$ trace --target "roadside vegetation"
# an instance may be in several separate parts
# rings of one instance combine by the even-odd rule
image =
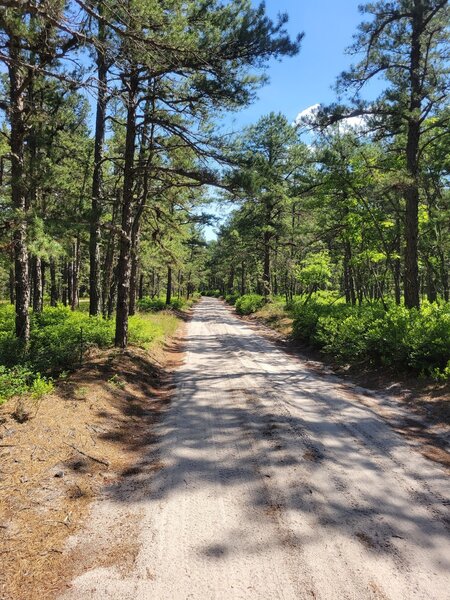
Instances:
[[[100,317],[90,317],[88,312],[81,310],[73,311],[68,307],[63,305],[56,307],[45,306],[41,312],[32,315],[29,341],[26,346],[14,336],[14,307],[3,303],[0,308],[0,404],[11,397],[27,395],[37,398],[52,390],[55,379],[63,377],[83,365],[86,357],[91,351],[111,348],[114,344],[114,319],[107,320]],[[186,310],[194,301],[180,298],[173,300],[169,307],[161,300],[152,300],[151,310],[143,309],[129,319],[129,336],[130,344],[147,350],[173,336],[180,323],[180,310]]]
[[[295,119],[273,111],[235,135],[223,134],[223,122],[231,112],[247,107],[264,81],[270,60],[292,57],[301,51],[302,32],[292,38],[287,32],[287,14],[271,20],[263,7],[246,0],[151,2],[144,0],[75,3],[49,0],[37,11],[33,3],[0,3],[0,37],[4,75],[0,85],[0,401],[18,393],[42,394],[60,374],[77,369],[90,349],[125,348],[131,343],[146,347],[173,330],[177,312],[203,293],[225,298],[241,315],[260,313],[286,332],[292,319],[292,336],[330,355],[341,364],[384,366],[445,380],[449,376],[450,226],[450,95],[449,42],[450,6],[441,0],[367,3],[351,49],[356,62],[338,77],[336,103],[312,106]],[[214,241],[207,241],[204,228],[218,223],[211,200],[231,203]],[[380,82],[378,95],[370,99],[364,87],[375,78]]]
[[[387,367],[402,372],[410,372],[423,377],[430,377],[438,381],[450,381],[450,304],[423,302],[420,309],[409,310],[392,302],[388,307],[380,302],[364,303],[355,306],[347,303],[337,292],[320,291],[312,295],[295,296],[287,302],[283,297],[272,297],[269,301],[260,295],[252,294],[241,296],[230,294],[224,298],[229,304],[234,305],[237,313],[241,315],[253,314],[265,324],[307,345],[319,349],[340,365]]]

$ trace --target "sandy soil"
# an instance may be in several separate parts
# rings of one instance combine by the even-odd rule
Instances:
[[[129,477],[106,487],[103,501],[95,504],[86,528],[70,540],[69,548],[80,572],[60,600],[103,599],[171,600],[300,599],[445,599],[450,598],[449,477],[444,467],[423,457],[415,443],[400,435],[368,404],[334,377],[318,373],[297,358],[287,355],[229,312],[218,300],[204,299],[194,310],[194,318],[188,325],[187,356],[176,376],[177,390],[169,409],[154,427],[155,443],[129,471]],[[98,547],[116,549],[116,557],[99,566],[89,560],[90,553]],[[131,522],[130,547],[123,546],[123,526]]]
[[[105,489],[135,473],[135,465],[144,452],[149,454],[153,446],[152,428],[169,402],[171,391],[170,369],[179,362],[178,340],[174,338],[166,346],[153,349],[152,354],[135,348],[126,352],[110,351],[97,353],[88,360],[84,367],[56,386],[55,391],[38,403],[30,399],[24,401],[20,411],[29,418],[17,420],[17,403],[13,399],[0,408],[0,600],[43,600],[57,597],[66,584],[87,562],[89,566],[111,564],[127,566],[133,564],[137,546],[135,541],[136,519],[120,523],[120,510],[114,514],[116,545],[101,546],[99,537],[95,548],[75,561],[73,553],[67,552],[67,539],[80,529],[93,501],[101,502]],[[154,461],[150,468],[158,469]]]

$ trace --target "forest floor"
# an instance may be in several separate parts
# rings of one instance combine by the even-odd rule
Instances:
[[[58,381],[54,391],[37,404],[30,399],[23,402],[10,401],[0,408],[0,600],[39,600],[57,597],[75,571],[74,557],[67,549],[67,540],[81,528],[92,504],[102,500],[105,488],[111,488],[134,473],[133,469],[143,452],[149,452],[153,443],[152,426],[167,406],[172,389],[171,373],[182,359],[181,345],[185,324],[181,324],[175,336],[163,344],[159,342],[148,352],[134,347],[124,353],[115,350],[96,352],[87,359],[84,366],[66,379]],[[120,549],[102,546],[100,542],[84,558],[90,565],[132,561],[134,544],[131,522],[118,524],[118,517],[115,524],[120,528]],[[179,317],[186,320],[187,314],[179,313]],[[150,469],[157,469],[154,462]]]
[[[405,403],[355,386],[331,373],[327,367],[284,346],[272,331],[236,317],[232,310],[216,299],[204,299],[193,310],[193,318],[186,324],[185,341],[179,338],[155,361],[138,352],[97,357],[41,403],[37,417],[19,426],[3,409],[0,492],[10,504],[0,519],[2,546],[3,599],[116,600],[263,600],[282,599],[357,600],[447,600],[450,587],[450,486],[446,422],[426,422],[419,413],[409,414]]]

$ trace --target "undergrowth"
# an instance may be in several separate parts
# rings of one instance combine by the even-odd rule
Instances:
[[[0,403],[14,396],[31,395],[37,398],[52,390],[53,378],[64,372],[71,371],[80,366],[87,351],[92,348],[108,348],[113,345],[115,324],[114,319],[106,320],[100,317],[90,317],[85,310],[73,311],[67,306],[45,307],[42,313],[31,315],[30,341],[26,347],[14,336],[14,307],[3,303],[0,307]],[[173,311],[164,310],[159,312],[140,312],[129,319],[129,342],[145,349],[149,349],[175,333],[179,320]],[[174,302],[171,308],[184,308],[187,304]]]

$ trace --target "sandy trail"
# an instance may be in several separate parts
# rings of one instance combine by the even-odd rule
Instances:
[[[449,479],[442,468],[426,459],[372,411],[333,380],[311,372],[302,362],[285,354],[231,314],[218,300],[205,299],[195,308],[193,320],[189,323],[186,361],[177,374],[177,391],[170,409],[157,428],[159,471],[149,468],[156,455],[148,456],[125,484],[110,490],[105,500],[94,507],[88,527],[74,543],[86,548],[91,544],[114,544],[118,523],[136,522],[133,537],[137,547],[135,559],[126,569],[113,565],[88,569],[73,582],[63,600],[86,599],[188,600],[283,599],[428,599],[450,599]]]

